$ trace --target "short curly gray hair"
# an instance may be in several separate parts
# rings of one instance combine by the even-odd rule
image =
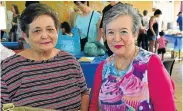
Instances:
[[[114,6],[108,11],[104,14],[103,22],[103,26],[105,34],[106,36],[106,28],[107,24],[108,24],[112,21],[118,17],[122,15],[122,16],[124,15],[128,15],[132,17],[133,26],[132,27],[132,31],[133,35],[137,34],[135,33],[139,31],[141,24],[141,19],[139,11],[130,4],[124,3],[126,4],[122,3],[120,3]],[[126,21],[121,21],[121,23],[125,22]]]

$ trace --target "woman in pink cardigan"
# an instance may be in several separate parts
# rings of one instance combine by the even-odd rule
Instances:
[[[136,46],[135,42],[137,39],[141,21],[138,10],[134,8],[129,4],[119,4],[115,6],[104,15],[104,25],[103,23],[104,30],[104,34],[107,40],[108,45],[110,49],[114,54],[101,63],[98,67],[96,72],[90,107],[90,111],[151,111],[175,111],[174,92],[174,85],[170,78],[169,74],[164,67],[159,57],[155,54],[144,50]]]

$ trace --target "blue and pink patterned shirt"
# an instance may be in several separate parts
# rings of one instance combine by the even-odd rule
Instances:
[[[119,71],[115,68],[115,64],[114,55],[108,58],[102,63],[99,66],[96,73],[95,78],[92,96],[92,99],[90,107],[90,111],[146,111],[165,111],[165,109],[167,109],[166,111],[174,111],[175,109],[174,99],[173,94],[173,87],[174,87],[169,75],[165,69],[157,55],[154,54],[144,50],[140,48],[140,49],[137,55],[127,69],[117,72]],[[161,79],[160,80],[156,78],[154,77],[158,77],[158,74]],[[167,96],[166,101],[163,95]],[[159,85],[157,84],[163,84],[161,85],[157,86]],[[157,80],[156,81],[153,79],[157,79]],[[154,70],[151,69],[154,68]]]

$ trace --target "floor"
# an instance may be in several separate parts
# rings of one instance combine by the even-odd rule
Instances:
[[[183,70],[183,59],[181,60],[176,60],[173,68],[172,75],[171,77],[175,84],[175,100],[177,111],[183,111],[182,106],[182,84],[183,76],[182,78]],[[165,58],[165,60],[171,58],[171,53],[169,52],[167,52]]]
[[[176,61],[174,67],[173,68],[173,72],[171,77],[175,84],[175,99],[177,111],[182,111],[183,110],[182,107],[182,76],[183,68],[182,70],[183,66],[183,61]]]

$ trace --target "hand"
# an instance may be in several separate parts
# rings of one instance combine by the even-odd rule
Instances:
[[[156,37],[156,34],[153,34],[154,37]]]
[[[10,23],[13,25],[15,25],[15,23],[13,22]]]

